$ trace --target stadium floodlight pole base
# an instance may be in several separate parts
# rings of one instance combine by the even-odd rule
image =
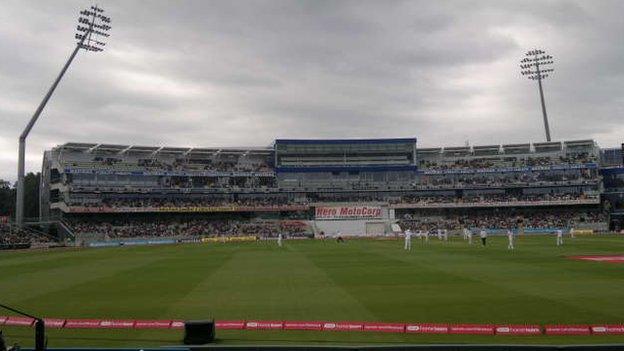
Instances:
[[[18,169],[18,175],[16,199],[16,223],[19,227],[23,227],[24,217],[24,189],[25,167],[25,156],[26,140],[30,132],[53,93],[67,70],[81,47],[82,41],[76,45],[76,46],[72,53],[54,82],[43,99],[19,138]]]

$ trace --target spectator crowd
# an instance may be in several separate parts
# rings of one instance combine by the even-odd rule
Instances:
[[[403,229],[409,228],[413,230],[434,230],[438,229],[457,230],[464,228],[474,229],[476,228],[495,229],[518,228],[557,228],[574,227],[579,224],[584,223],[604,223],[608,220],[608,216],[604,212],[596,211],[545,210],[547,211],[539,211],[515,214],[511,212],[504,211],[500,213],[474,213],[469,215],[465,214],[454,214],[439,216],[427,216],[411,214],[405,214],[399,222],[400,227]]]
[[[205,237],[238,236],[275,237],[281,234],[291,237],[305,236],[311,229],[306,222],[289,220],[283,221],[268,220],[262,221],[223,219],[188,219],[170,218],[168,219],[122,219],[109,221],[92,219],[72,220],[70,224],[75,234],[94,234],[103,236],[105,239],[128,238],[171,237],[182,238]]]
[[[391,204],[429,205],[442,204],[482,204],[503,203],[526,202],[561,201],[571,201],[587,199],[597,199],[599,195],[589,195],[582,193],[547,193],[545,194],[526,194],[522,195],[504,194],[487,194],[461,197],[451,196],[431,196],[409,195],[402,196],[401,198],[390,201]]]
[[[587,184],[598,180],[598,174],[595,172],[585,170],[581,171],[569,172],[546,172],[542,171],[515,173],[516,172],[467,175],[457,174],[459,175],[434,175],[421,177],[419,184],[421,188],[429,189],[452,188],[462,188],[478,186],[496,187],[507,186],[530,186],[543,185],[578,184]]]
[[[485,158],[458,159],[451,162],[443,162],[425,159],[421,161],[420,166],[425,169],[442,171],[447,170],[472,169],[503,168],[528,167],[533,167],[559,165],[568,165],[592,163],[598,162],[597,157],[588,153],[579,153],[565,156],[553,157],[542,156],[538,157],[511,157],[507,156],[499,158],[495,158],[491,157]]]

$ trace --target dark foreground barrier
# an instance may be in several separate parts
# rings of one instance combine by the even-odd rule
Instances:
[[[505,335],[510,336],[537,335],[624,335],[624,324],[543,325],[490,324],[402,323],[340,321],[335,322],[307,321],[295,321],[233,320],[218,320],[213,323],[216,330],[289,330],[335,332],[407,333],[412,334],[455,334],[478,335]],[[66,319],[44,318],[46,328],[81,329],[185,329],[185,322],[178,320],[134,320]],[[0,325],[30,327],[34,325],[34,319],[28,317],[0,316]]]
[[[534,351],[624,351],[624,345],[619,344],[617,345],[482,345],[451,344],[447,345],[404,345],[382,346],[328,346],[304,345],[298,346],[264,345],[260,346],[256,345],[241,345],[227,346],[221,345],[194,347],[166,347],[150,349],[144,348],[48,348],[49,351],[159,351],[262,351],[276,350],[283,351],[400,351],[482,351]],[[31,351],[33,349],[23,348],[24,351]]]

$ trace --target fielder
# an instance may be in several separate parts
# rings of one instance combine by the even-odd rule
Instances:
[[[560,229],[558,229],[555,231],[557,240],[556,241],[556,245],[558,246],[562,246],[563,244],[563,231]]]
[[[411,251],[411,241],[412,233],[410,229],[407,229],[404,233],[405,237],[404,248],[404,250]]]
[[[574,228],[570,228],[569,232],[570,236],[570,238],[573,238],[571,239],[575,238],[575,233]]]
[[[473,234],[471,230],[467,228],[465,228],[465,234],[467,238],[469,245],[471,245],[473,244],[472,240],[473,238]]]
[[[486,230],[483,227],[480,232],[480,237],[482,244],[483,248],[484,247],[486,246],[487,234]]]
[[[278,238],[278,247],[282,247],[282,243],[283,237],[281,233],[279,233]]]
[[[508,250],[514,250],[514,245],[513,240],[514,242],[513,231],[510,229],[507,230],[508,244]]]
[[[468,240],[468,239],[470,235],[470,230],[466,227],[464,227],[463,230],[463,238],[464,240]]]

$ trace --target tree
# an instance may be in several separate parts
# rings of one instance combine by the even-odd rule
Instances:
[[[41,174],[39,172],[35,173],[30,172],[25,177],[24,189],[25,199],[24,214],[25,218],[39,218],[39,194],[40,178]],[[16,186],[13,186],[7,181],[0,179],[0,216],[5,216],[14,215],[15,211],[16,191]]]
[[[14,211],[15,201],[15,189],[11,187],[10,182],[0,179],[0,216],[7,216],[11,215]]]
[[[40,177],[41,176],[40,172],[34,173],[30,172],[25,176],[24,189],[24,218],[39,218],[39,199]]]

